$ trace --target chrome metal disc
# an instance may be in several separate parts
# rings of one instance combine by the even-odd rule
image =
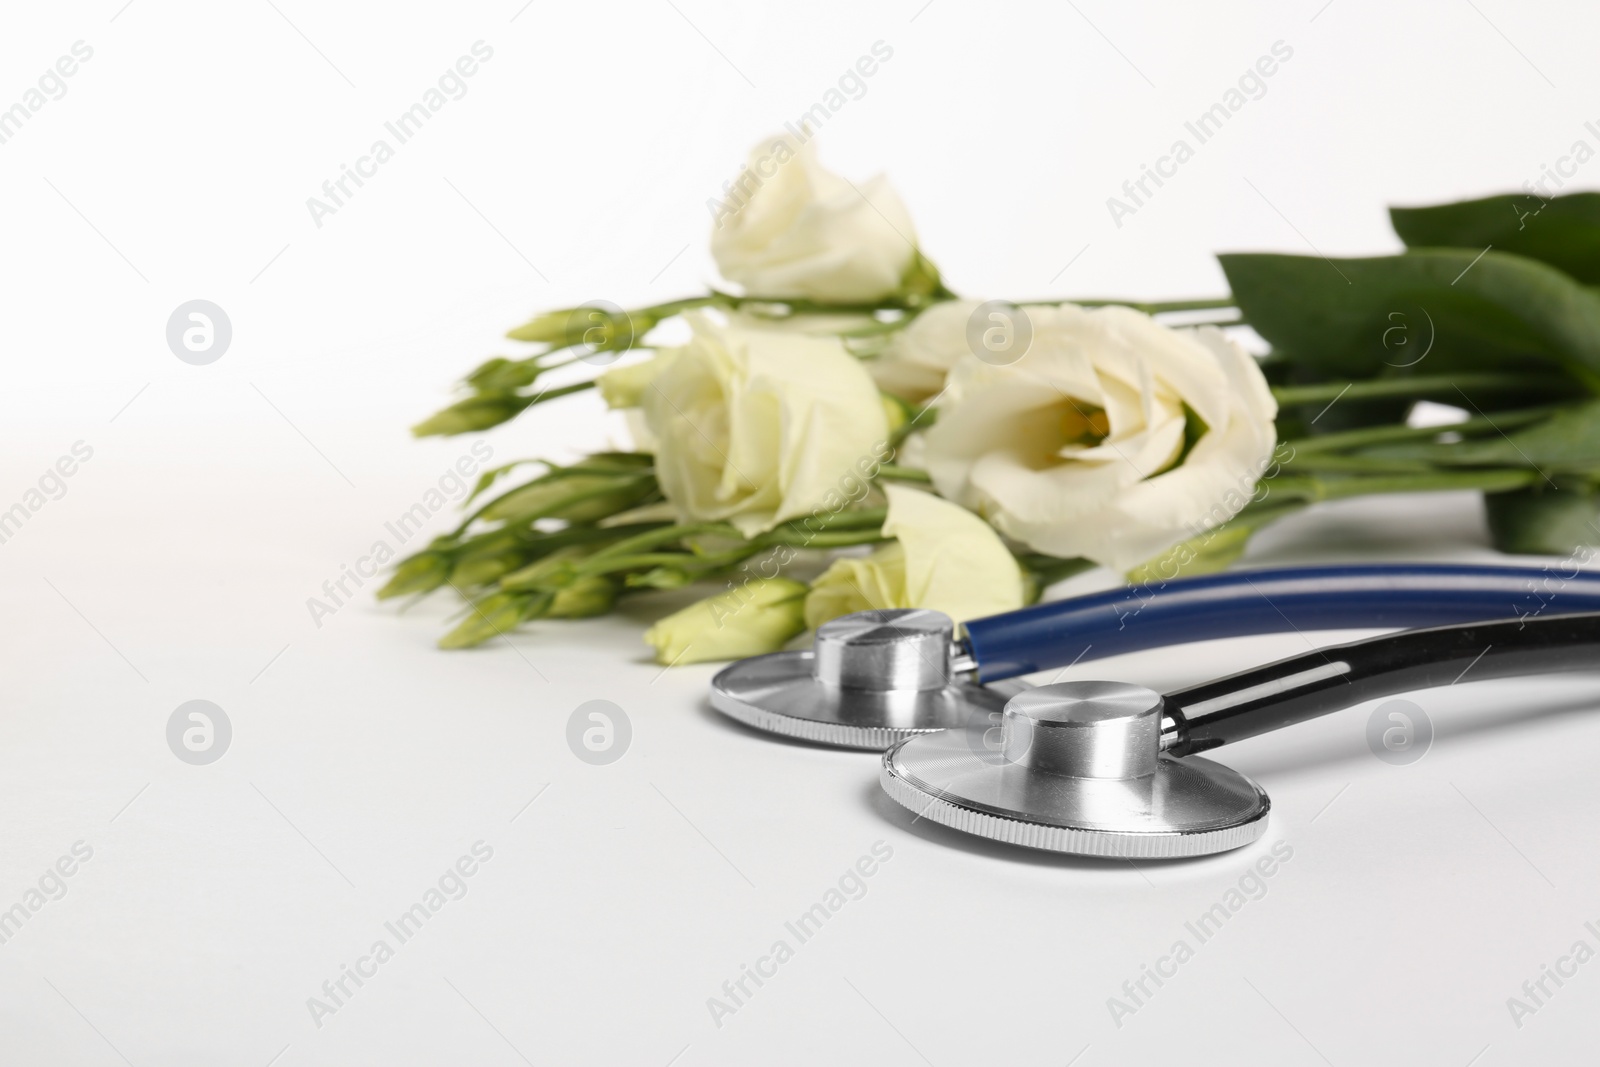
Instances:
[[[970,719],[1000,713],[1009,697],[1027,687],[1026,683],[1009,681],[987,686],[961,681],[948,683],[937,689],[879,691],[839,687],[816,678],[812,650],[774,653],[743,660],[720,671],[711,683],[710,702],[716,710],[750,726],[784,736],[848,748],[881,751],[898,742],[922,734],[966,725]]]
[[[737,720],[772,733],[842,747],[880,751],[908,737],[963,726],[974,717],[1001,712],[1007,699],[1028,686],[1020,681],[989,688],[964,679],[954,668],[954,622],[943,613],[922,609],[876,609],[841,616],[819,626],[812,651],[782,652],[749,658],[725,668],[714,677],[710,690],[712,707]]]
[[[1158,753],[1161,698],[1151,691],[1119,683],[1079,682],[1033,688],[1010,702],[1002,717],[899,743],[884,754],[879,780],[890,797],[922,817],[975,835],[1042,850],[1114,858],[1169,858],[1198,856],[1236,848],[1254,841],[1264,832],[1271,801],[1254,781],[1225,766],[1197,757],[1175,759]]]

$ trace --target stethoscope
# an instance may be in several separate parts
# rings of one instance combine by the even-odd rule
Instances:
[[[843,747],[884,751],[879,780],[888,795],[923,818],[981,836],[1049,851],[1122,858],[1199,856],[1247,845],[1264,831],[1270,800],[1249,777],[1194,754],[1383,696],[1450,683],[1470,670],[1472,680],[1600,667],[1600,574],[1496,566],[1383,564],[1234,572],[1071,598],[966,623],[961,638],[947,615],[927,610],[876,610],[847,615],[818,627],[812,650],[779,652],[740,661],[717,673],[710,687],[713,708],[762,731]],[[1165,695],[1121,682],[1077,681],[1032,687],[1016,676],[1110,655],[1202,639],[1276,632],[1375,627],[1422,627],[1319,650]]]

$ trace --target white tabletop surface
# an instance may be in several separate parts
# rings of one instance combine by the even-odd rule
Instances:
[[[318,621],[307,610],[474,442],[410,440],[405,431],[530,311],[599,297],[634,305],[699,291],[711,277],[706,206],[752,141],[808,108],[876,40],[895,56],[823,132],[823,161],[855,178],[889,170],[953,287],[982,295],[1205,296],[1223,288],[1211,251],[1246,247],[1361,255],[1395,249],[1381,208],[1514,189],[1594,132],[1596,12],[1576,4],[1261,2],[1218,13],[1169,5],[816,4],[798,13],[687,0],[592,6],[504,0],[450,6],[97,0],[5,11],[0,107],[9,107],[82,40],[93,52],[0,148],[4,338],[0,508],[10,508],[74,445],[93,453],[0,549],[0,912],[21,903],[28,916],[0,945],[0,1063],[69,1065],[956,1064],[1265,1063],[1560,1063],[1590,1058],[1600,965],[1586,962],[1527,1014],[1507,1007],[1581,941],[1600,949],[1596,678],[1486,683],[1415,695],[1437,732],[1421,762],[1391,767],[1367,750],[1367,705],[1225,752],[1273,794],[1271,825],[1258,845],[1203,861],[1135,865],[1053,858],[981,842],[912,819],[879,795],[874,756],[764,740],[707,708],[707,665],[662,672],[643,655],[643,604],[627,618],[538,626],[475,653],[434,650],[451,606],[440,598],[401,614],[361,593]],[[1320,508],[1261,537],[1249,560],[1486,558],[1482,513],[1470,496]],[[1103,203],[1278,40],[1295,49],[1269,86],[1150,203],[1116,228]],[[481,39],[494,56],[368,184],[317,226],[304,204]],[[1220,642],[1080,665],[1068,672],[1170,687],[1305,649],[1293,635]],[[498,461],[603,446],[620,428],[580,397],[483,436]],[[193,298],[220,304],[234,328],[230,350],[208,367],[179,362],[163,336],[172,309]],[[224,708],[233,735],[223,758],[200,767],[176,759],[165,734],[175,708],[197,698]],[[634,733],[620,761],[591,767],[566,745],[568,716],[596,698],[622,707]],[[804,943],[785,927],[841,885],[852,896]],[[442,880],[450,896],[404,942],[387,928]],[[1193,950],[1161,986],[1125,992],[1182,940]],[[794,951],[736,999],[726,990],[782,941]],[[1229,921],[1203,944],[1185,924],[1232,899]],[[1274,850],[1290,857],[1257,883],[1247,873]]]

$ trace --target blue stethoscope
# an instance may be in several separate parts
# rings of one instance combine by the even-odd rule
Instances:
[[[1446,683],[1469,667],[1475,679],[1600,667],[1600,573],[1490,565],[1375,564],[1237,571],[1064,599],[965,623],[960,632],[942,613],[915,609],[859,612],[820,626],[812,649],[756,656],[728,666],[713,678],[710,701],[717,710],[761,731],[830,745],[885,752],[879,779],[891,797],[935,822],[992,838],[1054,851],[1131,858],[1200,855],[1245,845],[1264,831],[1269,801],[1257,783],[1195,753],[1384,695]],[[1220,637],[1359,628],[1401,631],[1296,657],[1165,696],[1126,683],[1078,681],[1034,687],[1019,676],[1107,656]]]

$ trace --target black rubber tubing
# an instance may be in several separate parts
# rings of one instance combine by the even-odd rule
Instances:
[[[1201,752],[1378,698],[1462,682],[1551,673],[1600,669],[1600,612],[1460,624],[1401,632],[1321,649],[1165,695],[1164,711],[1173,721],[1163,732],[1163,748],[1174,757]]]

